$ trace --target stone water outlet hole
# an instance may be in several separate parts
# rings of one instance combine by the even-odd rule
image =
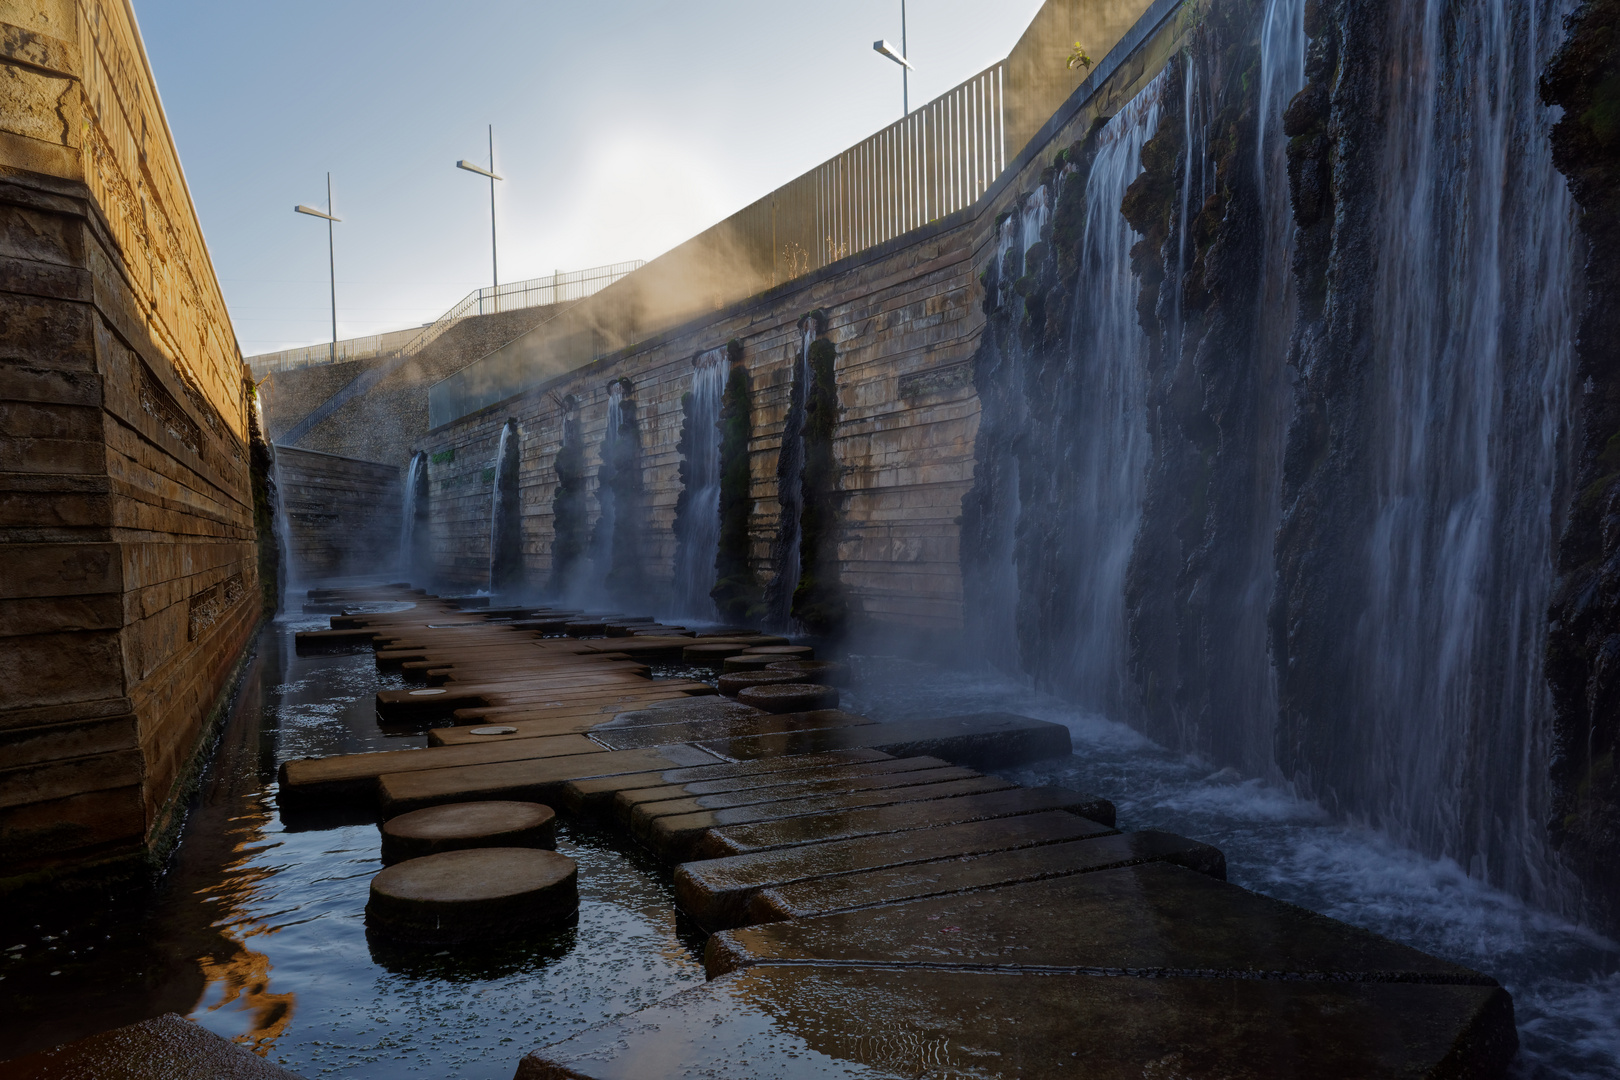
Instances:
[[[406,687],[399,674],[379,672],[369,653],[297,657],[292,635],[328,625],[324,618],[291,616],[266,626],[194,799],[179,843],[156,884],[108,883],[105,890],[14,910],[0,932],[0,1044],[19,1055],[172,1010],[305,1077],[381,1078],[408,1075],[505,1080],[527,1052],[704,983],[703,934],[676,911],[669,870],[623,835],[567,816],[556,822],[556,851],[578,862],[579,913],[556,928],[495,945],[411,948],[368,936],[364,915],[370,879],[383,867],[376,821],[332,814],[284,819],[274,798],[277,768],[288,759],[425,745],[423,734],[385,735],[373,711],[376,691]],[[1230,881],[1369,929],[1496,977],[1514,994],[1521,1046],[1518,1077],[1613,1077],[1620,1066],[1620,982],[1613,945],[1482,886],[1454,865],[1426,859],[1373,833],[1339,824],[1282,790],[1164,752],[1128,729],[1003,681],[894,658],[856,656],[846,705],[881,721],[982,709],[1007,709],[1069,725],[1076,755],[1006,774],[1024,785],[1056,784],[1104,794],[1116,802],[1122,827],[1167,829],[1224,850]],[[685,679],[702,672],[661,666],[654,674]]]

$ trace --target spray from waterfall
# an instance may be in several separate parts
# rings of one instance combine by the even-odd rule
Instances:
[[[677,616],[703,622],[717,620],[717,609],[710,594],[715,582],[720,528],[720,414],[727,371],[728,349],[721,347],[703,352],[696,357],[682,440],[682,473],[685,483],[677,505],[675,522],[676,548],[672,599]]]

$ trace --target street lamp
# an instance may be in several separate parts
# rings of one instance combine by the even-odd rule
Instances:
[[[332,326],[332,342],[329,355],[329,362],[335,363],[335,351],[337,340],[337,328],[335,294],[335,259],[333,241],[333,223],[342,221],[330,212],[333,208],[330,173],[327,176],[328,200],[328,211],[324,212],[302,204],[294,206],[295,212],[327,220],[329,235],[329,269],[331,280]]]
[[[874,50],[902,66],[903,92],[903,115],[909,115],[909,72],[915,69],[907,58],[905,0],[901,0],[902,30],[902,43],[898,50],[887,40],[876,41],[873,45]]]
[[[456,161],[456,167],[488,178],[490,182],[492,266],[492,278],[495,289],[498,293],[498,255],[496,241],[495,181],[504,179],[493,172],[493,128],[491,123],[489,127],[489,146],[490,166],[487,170],[464,159]],[[498,295],[496,301],[498,307]]]

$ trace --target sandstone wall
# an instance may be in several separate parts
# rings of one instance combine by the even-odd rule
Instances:
[[[172,795],[194,757],[206,721],[260,614],[248,462],[246,400],[240,356],[129,6],[107,0],[2,0],[0,9],[0,637],[0,878],[72,861],[136,853],[163,830]]]
[[[289,580],[296,583],[327,578],[389,573],[398,552],[403,492],[401,470],[394,466],[290,447],[276,447],[277,493],[287,516],[290,536]]]
[[[958,543],[962,495],[971,487],[979,409],[970,364],[984,323],[981,272],[993,256],[996,221],[1037,182],[1054,157],[1135,94],[1165,64],[1177,38],[1169,4],[1158,4],[1047,122],[1020,158],[975,206],[811,274],[691,322],[427,433],[419,447],[429,453],[436,563],[446,585],[481,588],[487,581],[493,463],[502,424],[515,416],[523,430],[521,479],[529,582],[541,586],[550,572],[555,459],[561,441],[563,399],[577,396],[592,473],[599,467],[609,382],[629,378],[640,422],[647,526],[643,535],[644,573],[666,589],[673,573],[682,394],[691,388],[694,355],[738,339],[753,383],[753,558],[761,583],[771,577],[770,551],[779,523],[776,469],[793,370],[801,345],[799,321],[818,308],[828,315],[827,336],[835,346],[840,415],[835,441],[842,507],[839,565],[857,619],[871,624],[928,631],[955,629],[963,617]]]

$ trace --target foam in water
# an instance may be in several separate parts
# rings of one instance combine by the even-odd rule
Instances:
[[[695,358],[689,417],[686,432],[686,485],[676,522],[676,546],[673,604],[677,616],[710,623],[718,618],[710,592],[715,582],[720,526],[720,413],[727,372],[727,349],[722,347],[703,352]]]

